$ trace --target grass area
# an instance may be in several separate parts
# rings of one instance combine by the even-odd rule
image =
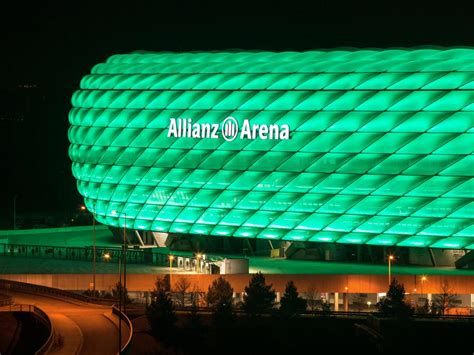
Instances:
[[[421,354],[453,353],[458,354],[472,354],[474,346],[470,338],[474,329],[474,323],[461,320],[401,320],[380,318],[372,323],[366,318],[321,316],[287,319],[276,316],[251,319],[244,317],[236,317],[230,322],[216,325],[210,316],[199,316],[199,324],[192,324],[188,315],[180,315],[177,324],[169,336],[158,335],[158,339],[154,338],[151,331],[144,324],[147,318],[143,317],[133,320],[135,331],[131,346],[132,353],[139,355],[149,354],[155,351],[164,354],[189,353],[212,353],[219,352],[227,354],[288,354],[309,352],[316,353],[329,349],[335,353],[351,353],[361,351],[365,354],[386,353],[392,354],[411,353],[415,350]],[[373,332],[360,331],[360,324]],[[383,337],[373,338],[374,331]]]
[[[267,274],[328,274],[385,275],[387,271],[387,265],[381,265],[335,262],[293,260],[263,257],[250,257],[250,272],[252,273],[260,271]],[[91,246],[93,233],[91,225],[86,227],[76,227],[45,229],[6,231],[0,231],[0,243],[6,243],[28,245],[38,245],[80,247]],[[71,260],[43,259],[37,258],[0,256],[0,273],[14,273],[18,274],[29,273],[91,273],[91,262]],[[392,274],[397,275],[474,275],[473,270],[459,270],[452,267],[431,267],[401,266],[394,263],[392,267]],[[96,226],[96,245],[106,247],[117,247],[118,245],[107,226],[100,225]],[[165,268],[149,265],[136,265],[130,264],[127,271],[131,273],[154,273],[167,272]],[[97,263],[97,273],[116,273],[118,266],[114,263],[106,264]],[[228,257],[242,257],[239,255],[228,255]],[[166,248],[162,248],[166,254],[170,251]],[[193,254],[185,252],[178,252],[182,254]]]
[[[0,256],[0,275],[3,274],[92,274],[92,262],[88,261],[84,261],[57,259],[41,258],[12,256]],[[150,265],[132,264],[127,264],[127,274],[153,274],[168,273],[169,268],[165,267],[159,267]],[[118,263],[96,263],[96,270],[97,274],[118,274]],[[173,271],[177,274],[177,269]]]
[[[387,265],[356,264],[314,261],[307,261],[253,257],[250,261],[250,272],[255,273],[259,271],[265,274],[307,274],[318,275],[331,274],[336,275],[340,274],[349,275],[387,275]],[[58,274],[90,274],[92,270],[92,262],[85,261],[57,259],[2,255],[0,255],[0,274]],[[427,275],[474,276],[474,271],[444,267],[435,268],[429,267],[405,266],[392,265],[392,275]],[[127,267],[127,274],[153,274],[168,273],[169,268],[143,264],[135,264],[129,263]],[[118,264],[100,262],[96,264],[98,274],[109,274],[118,273]],[[173,273],[190,273],[178,269],[174,267]]]
[[[259,271],[266,274],[324,274],[375,275],[387,275],[387,265],[364,264],[335,262],[313,261],[263,258],[250,258],[250,269],[251,273]],[[392,266],[392,275],[447,275],[454,276],[465,275],[474,276],[473,270],[469,270],[457,269],[453,267],[435,267],[413,266],[401,266],[394,263]]]
[[[0,243],[5,243],[27,245],[65,246],[74,247],[81,247],[93,245],[93,229],[90,225],[85,227],[79,227],[57,228],[43,229],[4,231],[0,231]],[[96,228],[96,245],[108,247],[117,246],[117,242],[114,240],[111,232],[107,226],[99,225]]]

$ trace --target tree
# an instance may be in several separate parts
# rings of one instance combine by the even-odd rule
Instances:
[[[213,319],[216,326],[220,328],[224,327],[228,327],[232,323],[233,319],[233,290],[230,284],[226,279],[221,276],[217,279],[215,279],[209,288],[206,297],[207,305],[212,309],[213,313]]]
[[[329,302],[326,300],[324,300],[321,304],[321,310],[324,316],[325,315],[330,315],[332,311],[331,312],[331,307]]]
[[[306,292],[306,296],[307,304],[312,312],[314,312],[317,308],[317,307],[320,302],[318,298],[317,297],[316,289],[315,289],[314,285],[310,285],[307,290]]]
[[[158,338],[164,340],[169,340],[171,334],[174,328],[174,325],[177,319],[169,290],[169,278],[165,276],[163,279],[157,278],[155,289],[151,295],[151,302],[146,309],[146,313],[153,335]]]
[[[276,296],[275,292],[272,288],[272,285],[266,285],[264,275],[259,272],[253,275],[247,287],[245,287],[245,292],[244,299],[242,305],[243,310],[251,317],[256,317],[261,315],[265,313],[270,313],[273,309],[275,302]]]
[[[190,299],[191,305],[197,307],[201,306],[202,301],[203,297],[203,293],[200,291],[198,286],[194,285],[192,290],[190,294]]]
[[[170,292],[171,290],[170,278],[169,274],[165,274],[162,279],[158,277],[156,281],[155,290],[159,290],[163,289],[166,292]]]
[[[213,281],[207,292],[206,299],[209,307],[214,308],[219,306],[228,304],[232,304],[233,290],[229,282],[225,278],[221,276]]]
[[[200,317],[198,313],[198,306],[196,302],[192,302],[191,305],[191,309],[189,317],[189,321],[191,328],[196,329],[200,327],[201,325],[201,321]]]
[[[399,318],[406,318],[410,317],[413,313],[413,308],[405,302],[405,290],[403,284],[401,284],[394,278],[390,284],[389,289],[386,296],[380,301],[376,305],[379,312],[384,315]]]
[[[416,307],[416,313],[421,314],[428,314],[431,312],[431,308],[432,308],[431,304],[428,299],[425,299],[425,303],[422,306]]]
[[[459,302],[459,296],[453,293],[451,287],[446,279],[441,285],[441,293],[433,296],[432,308],[436,313],[444,315],[450,309],[455,307]]]
[[[120,296],[121,298],[121,300],[126,304],[127,304],[131,303],[131,299],[129,297],[127,288],[124,288],[121,283],[122,282],[117,282],[115,286],[112,290],[112,294],[113,298],[119,299]]]
[[[178,295],[178,298],[181,306],[184,307],[186,302],[185,301],[186,293],[190,286],[190,283],[188,279],[184,277],[180,277],[176,283],[176,291]]]
[[[307,301],[300,297],[296,287],[293,282],[294,281],[289,281],[286,286],[285,292],[280,302],[280,314],[286,317],[295,317],[306,311],[307,307]]]

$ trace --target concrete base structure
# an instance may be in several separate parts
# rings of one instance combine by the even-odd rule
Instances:
[[[293,281],[300,292],[305,292],[312,287],[316,292],[361,293],[386,293],[388,286],[386,275],[314,275],[292,274],[265,274],[266,282],[273,285],[274,289],[278,292],[284,293],[285,287],[288,281]],[[92,276],[88,274],[2,274],[1,278],[11,280],[36,284],[68,290],[79,291],[88,289]],[[430,275],[428,280],[423,284],[423,294],[440,294],[442,284],[447,281],[452,293],[460,294],[474,294],[474,276],[460,276]],[[127,279],[127,287],[129,291],[149,291],[154,289],[156,278],[165,275],[155,274],[128,274]],[[195,286],[201,291],[206,292],[212,281],[222,275],[206,274],[180,274],[172,276],[172,286],[176,284],[180,278],[185,277],[191,284],[191,288]],[[110,291],[118,280],[118,274],[96,274],[96,290]],[[246,274],[223,275],[231,284],[235,292],[243,292],[252,275]],[[408,275],[391,275],[403,284],[408,293],[415,288],[415,277]]]

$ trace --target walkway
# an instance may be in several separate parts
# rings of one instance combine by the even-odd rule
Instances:
[[[54,327],[56,340],[55,344],[49,354],[105,354],[116,354],[118,349],[118,329],[110,308],[111,307],[95,305],[75,300],[71,301],[35,294],[23,293],[15,291],[9,293],[12,295],[14,303],[25,304],[33,304],[39,307],[48,314]],[[123,344],[128,337],[128,329],[123,326],[122,334]]]

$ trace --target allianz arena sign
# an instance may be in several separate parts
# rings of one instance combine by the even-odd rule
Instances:
[[[233,117],[226,117],[221,124],[217,123],[194,123],[191,118],[171,118],[168,130],[168,137],[179,138],[212,139],[219,139],[221,135],[227,141],[232,141],[237,138],[253,140],[258,139],[267,140],[286,140],[290,139],[290,128],[288,124],[284,124],[280,125],[276,124],[251,124],[248,119],[244,119],[240,127],[237,119]]]

